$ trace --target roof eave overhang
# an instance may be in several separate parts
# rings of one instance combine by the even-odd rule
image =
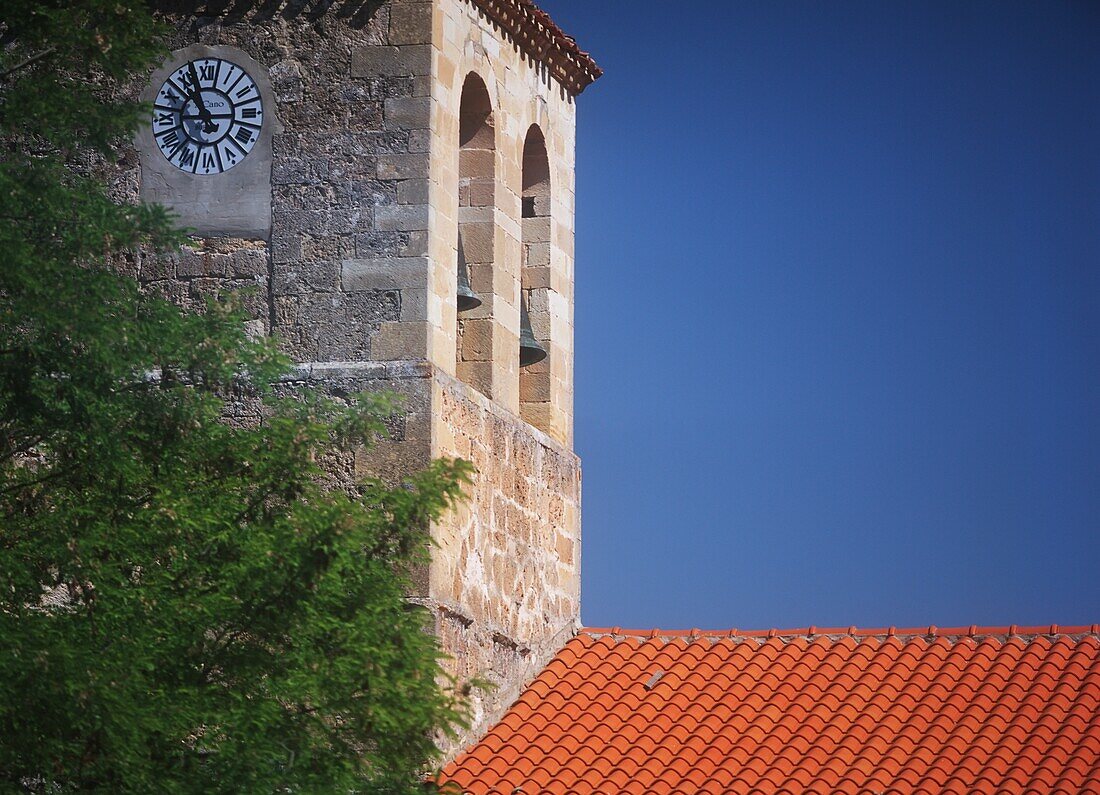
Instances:
[[[603,74],[603,70],[599,67],[589,53],[584,51],[543,11],[531,0],[470,0],[480,12],[509,35],[523,52],[548,68],[550,75],[572,95],[577,95]]]

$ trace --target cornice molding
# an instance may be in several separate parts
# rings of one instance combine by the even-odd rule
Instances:
[[[580,94],[584,89],[602,75],[603,71],[589,54],[581,49],[554,21],[531,0],[469,0],[483,15],[510,35],[520,49],[535,60],[546,65],[551,75],[572,95]]]

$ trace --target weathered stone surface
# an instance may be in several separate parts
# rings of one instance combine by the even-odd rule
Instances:
[[[370,45],[355,48],[351,55],[351,76],[356,77],[378,78],[376,77],[425,75],[430,73],[431,63],[431,45],[391,46]]]
[[[424,155],[416,154],[390,154],[381,156],[377,159],[376,172],[378,179],[395,179],[426,178],[428,171],[428,161]]]
[[[531,213],[533,216],[546,217],[550,217],[551,213],[551,199],[548,184],[545,192],[532,196],[530,203]]]
[[[395,2],[390,9],[389,42],[396,45],[417,44],[430,44],[432,29],[432,2]]]
[[[430,184],[428,180],[424,179],[411,179],[398,182],[397,193],[397,199],[399,204],[427,205],[429,200],[429,192]]]
[[[460,174],[489,175],[494,174],[496,152],[490,149],[463,149],[460,153]]]
[[[268,272],[267,259],[267,246],[253,246],[234,252],[230,257],[230,275],[236,278],[266,278]]]
[[[428,321],[428,289],[423,290],[408,288],[402,290],[401,297],[400,320],[405,322],[416,321]]]
[[[462,361],[491,361],[493,348],[493,325],[491,319],[474,319],[462,321],[462,347],[459,355]]]
[[[425,289],[427,284],[428,262],[424,257],[390,257],[382,258],[346,260],[342,263],[341,282],[344,290],[351,291],[411,288]]]
[[[180,253],[176,268],[176,278],[213,277],[223,277],[227,275],[227,267],[226,257],[214,257],[200,250],[183,248]]]
[[[492,181],[484,180],[472,180],[460,185],[459,191],[459,204],[463,207],[491,207],[495,199],[495,185]]]
[[[375,215],[377,228],[382,231],[411,231],[428,230],[428,205],[387,205],[376,208]]]
[[[552,406],[547,402],[540,402],[536,403],[528,402],[521,402],[521,416],[524,421],[537,428],[545,428],[550,427],[553,417]]]
[[[295,329],[300,335],[292,340],[300,350],[309,354],[307,361],[350,361],[370,358],[372,331],[376,334],[379,327],[388,321],[395,321],[399,315],[399,295],[397,291],[380,291],[340,294],[307,294],[299,297]]]
[[[419,256],[426,254],[426,243],[423,232],[407,232],[387,231],[385,232],[371,232],[354,235],[352,239],[356,256],[360,258]]]
[[[549,267],[550,267],[550,245],[542,242],[525,246],[526,256],[526,266],[525,271],[537,269],[546,269],[547,273],[544,279],[544,283],[532,284],[525,283],[523,287],[550,287]]]
[[[520,398],[522,403],[545,403],[550,401],[550,380],[548,376],[543,378],[529,378],[521,379],[520,390]]]
[[[494,239],[495,229],[493,223],[463,223],[460,232],[464,253],[468,263],[492,263],[494,259]]]
[[[389,437],[372,450],[324,461],[334,482],[349,486],[368,473],[398,482],[437,455],[458,455],[473,461],[478,471],[467,501],[431,529],[439,546],[430,569],[420,573],[413,594],[433,611],[443,648],[453,655],[452,670],[463,678],[478,675],[500,685],[495,694],[475,694],[475,721],[486,722],[571,632],[579,617],[580,463],[571,452],[572,324],[573,103],[543,70],[504,40],[491,21],[465,0],[378,0],[355,20],[328,12],[319,23],[301,15],[239,20],[174,17],[173,50],[193,44],[239,48],[267,72],[272,100],[271,167],[249,186],[271,199],[270,228],[247,234],[219,228],[176,256],[137,256],[122,265],[171,301],[199,309],[208,295],[248,287],[249,333],[274,333],[287,354],[303,364],[284,390],[321,389],[341,399],[361,389],[388,389],[406,396],[405,410],[388,424]],[[536,333],[551,349],[551,358],[520,373],[515,357],[520,286],[527,292]],[[476,72],[490,90],[481,125],[459,150],[462,77]],[[457,316],[454,303],[457,234],[460,223],[471,282],[483,306]],[[525,138],[534,125],[545,135],[549,180],[532,186],[524,171]],[[120,197],[137,196],[143,171],[123,164],[112,182]],[[260,409],[242,400],[230,406],[234,423],[259,422]]]
[[[441,609],[439,630],[447,648],[462,649],[451,670],[461,678],[479,675],[510,684],[533,658],[555,643],[556,634],[574,626],[579,617],[579,461],[572,453],[454,378],[434,372],[433,413],[439,423],[433,455],[460,455],[472,461],[479,471],[465,508],[446,517],[432,529],[437,546],[431,576],[431,601]],[[478,706],[490,717],[502,704],[496,694],[482,695]]]
[[[526,218],[522,219],[522,224],[523,238],[526,243],[538,243],[550,241],[550,217],[543,217],[541,218]]]
[[[408,147],[408,152],[429,152],[431,135],[429,130],[425,129],[409,130]]]
[[[340,268],[338,259],[326,259],[306,264],[300,259],[285,264],[276,261],[273,267],[273,279],[269,289],[276,296],[288,294],[322,294],[335,293],[340,290]],[[304,250],[309,242],[307,236],[302,236],[299,241],[299,251]],[[338,299],[332,305],[335,310],[339,305]]]
[[[393,98],[385,100],[384,107],[384,121],[387,127],[403,129],[425,129],[429,126],[430,112],[430,99],[426,97],[411,97],[407,98]]]
[[[392,485],[398,485],[406,481],[412,474],[425,468],[431,461],[430,442],[425,440],[379,440],[370,447],[357,451],[355,458],[355,473],[360,476],[374,476]]]
[[[419,322],[406,322],[397,321],[382,323],[372,343],[372,359],[379,360],[421,359],[426,357],[427,339],[427,324]]]
[[[492,361],[471,361],[463,359],[456,366],[458,378],[482,394],[491,397],[492,391]]]
[[[288,59],[272,65],[269,72],[273,89],[277,102],[289,103],[301,101],[303,94],[302,66],[297,60]]]

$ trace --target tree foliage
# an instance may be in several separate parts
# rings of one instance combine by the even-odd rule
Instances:
[[[144,293],[110,266],[111,259],[135,247],[164,249],[181,242],[162,209],[114,203],[97,174],[133,133],[140,115],[118,86],[163,57],[156,25],[143,3],[130,0],[6,1],[0,14],[0,501],[0,790],[9,791],[136,793],[419,792],[425,763],[434,756],[433,736],[460,718],[457,702],[441,685],[437,649],[422,612],[405,599],[410,568],[425,562],[427,524],[457,498],[469,471],[462,462],[440,461],[399,489],[372,482],[337,489],[318,462],[374,438],[392,404],[377,395],[339,401],[312,393],[279,398],[273,386],[289,366],[270,342],[250,340],[232,300],[215,303],[204,313],[190,314]],[[263,400],[263,421],[231,424],[224,421],[228,397]]]

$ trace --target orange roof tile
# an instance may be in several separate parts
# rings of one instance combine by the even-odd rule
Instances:
[[[981,627],[871,630],[816,628],[787,631],[707,633],[587,629],[567,644],[485,738],[446,767],[439,778],[472,795],[503,793],[583,794],[590,793],[654,793],[955,792],[1100,792],[1100,626]]]

